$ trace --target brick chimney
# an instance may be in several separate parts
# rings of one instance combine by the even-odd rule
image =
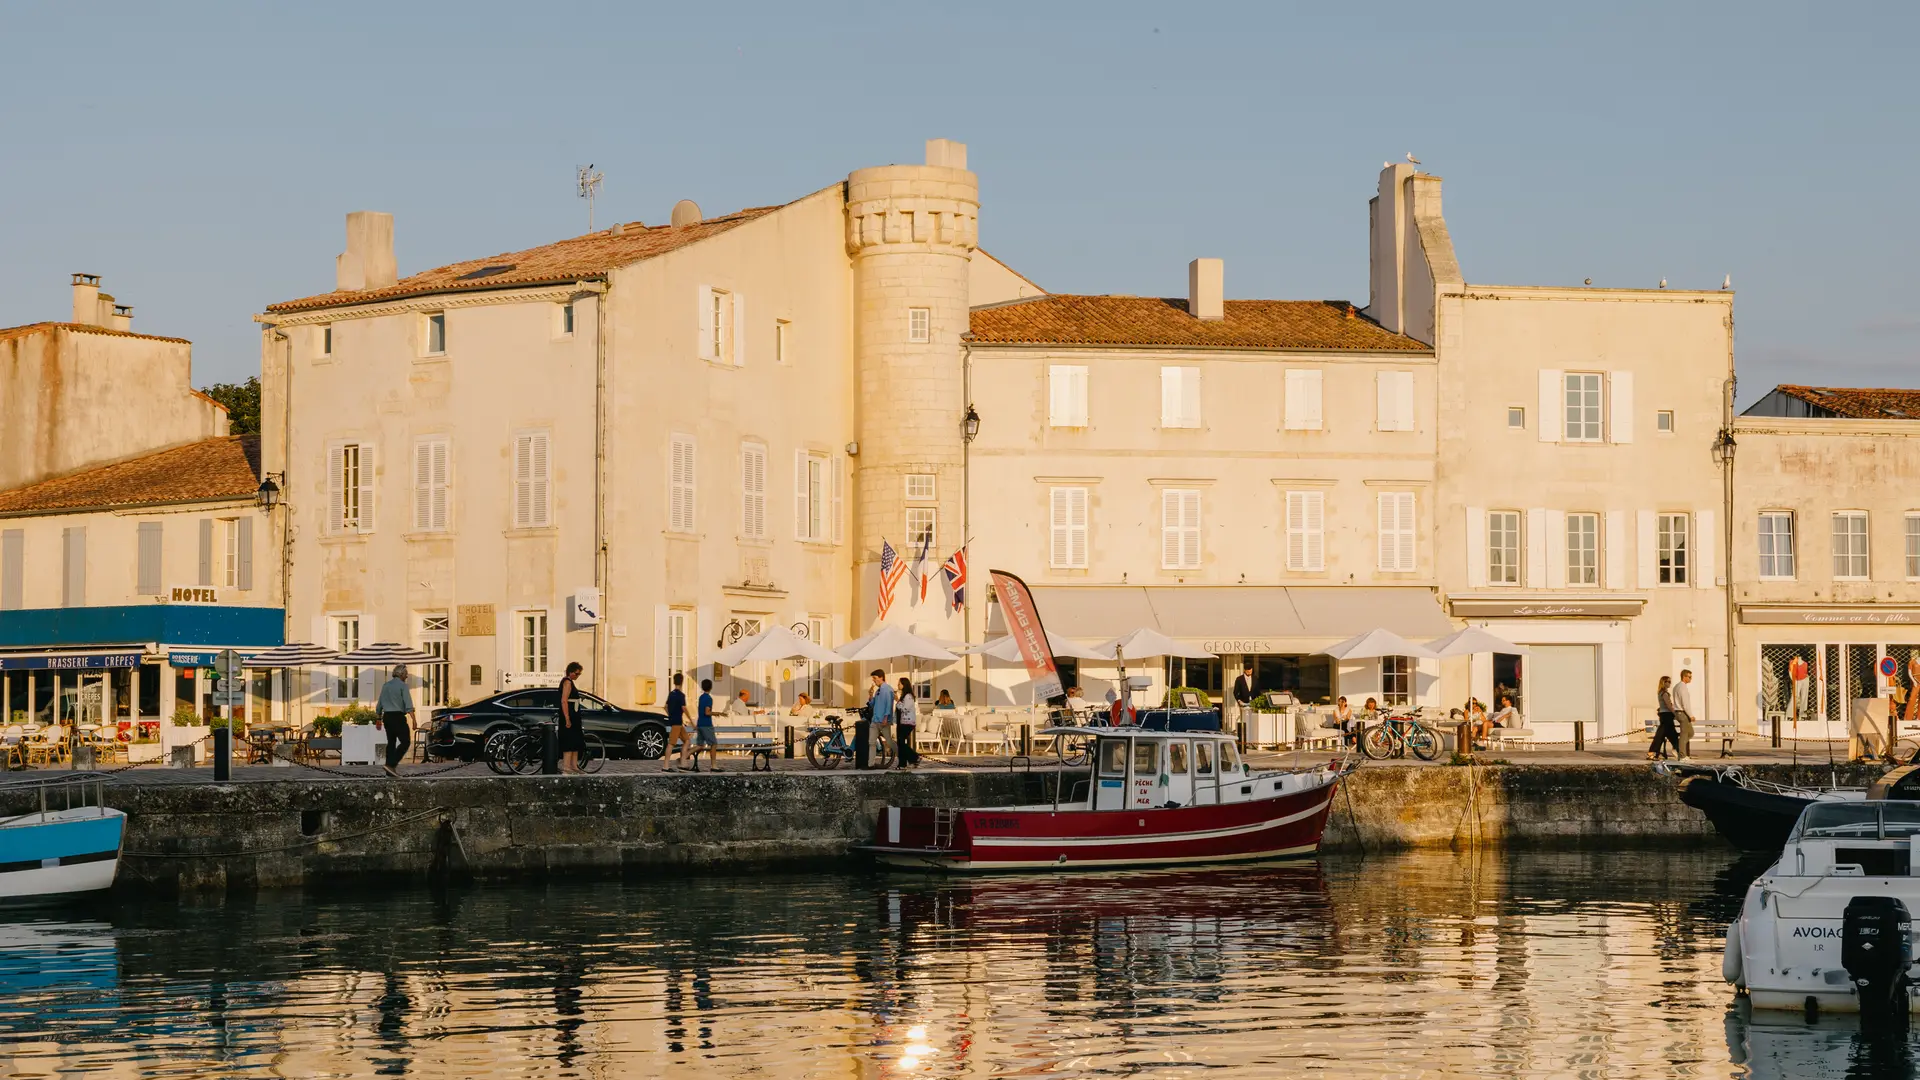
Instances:
[[[1188,311],[1194,317],[1205,320],[1223,320],[1224,261],[1217,258],[1198,258],[1189,263],[1189,284]]]
[[[397,271],[393,245],[393,217],[387,212],[357,211],[346,215],[346,251],[336,259],[336,290],[347,291],[382,288],[397,283]]]

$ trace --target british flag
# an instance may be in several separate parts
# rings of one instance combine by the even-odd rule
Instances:
[[[942,572],[946,578],[951,596],[952,607],[956,610],[964,606],[967,581],[967,562],[966,547],[964,546],[954,553],[942,567]]]
[[[891,544],[883,538],[883,543],[880,563],[878,609],[877,618],[883,620],[887,615],[893,601],[895,590],[904,574],[906,567]]]

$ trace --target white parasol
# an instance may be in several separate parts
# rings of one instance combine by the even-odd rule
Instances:
[[[1409,641],[1399,635],[1384,629],[1375,629],[1317,651],[1316,655],[1326,655],[1342,660],[1373,659],[1390,656],[1405,656],[1428,659],[1438,659],[1438,655],[1426,647]]]
[[[1434,656],[1442,658],[1488,653],[1530,656],[1530,649],[1503,639],[1481,628],[1470,626],[1426,643],[1426,647]]]

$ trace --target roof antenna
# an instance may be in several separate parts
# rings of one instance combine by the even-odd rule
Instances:
[[[587,200],[589,213],[589,232],[594,231],[594,201],[604,178],[602,173],[593,171],[594,165],[590,164],[577,170],[578,196]]]

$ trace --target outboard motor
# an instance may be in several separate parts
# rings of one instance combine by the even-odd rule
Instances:
[[[1841,961],[1859,997],[1863,1031],[1905,1030],[1908,1022],[1908,971],[1913,959],[1910,912],[1900,898],[1879,896],[1857,896],[1850,899],[1844,911]]]

